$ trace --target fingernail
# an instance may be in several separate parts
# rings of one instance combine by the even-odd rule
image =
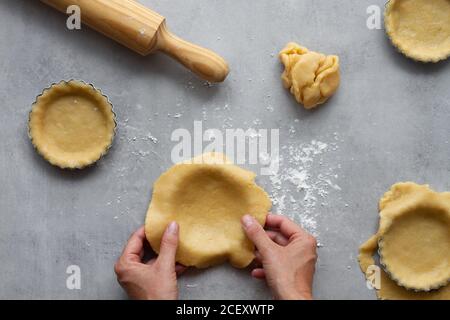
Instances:
[[[244,215],[242,219],[242,222],[246,228],[250,227],[253,224],[254,220],[250,215]]]
[[[167,232],[170,234],[176,235],[174,234],[176,234],[178,230],[178,226],[177,222],[174,221],[170,223],[167,229]]]

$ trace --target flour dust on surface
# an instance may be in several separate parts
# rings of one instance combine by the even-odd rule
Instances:
[[[308,231],[318,238],[318,230],[317,219],[324,207],[328,206],[327,198],[330,193],[342,191],[338,183],[337,185],[339,165],[333,165],[327,162],[328,154],[338,149],[338,138],[336,133],[332,142],[325,142],[318,140],[302,143],[293,143],[281,146],[281,150],[279,160],[279,170],[268,177],[270,182],[267,190],[270,192],[273,203],[273,212],[285,215],[299,223]]]

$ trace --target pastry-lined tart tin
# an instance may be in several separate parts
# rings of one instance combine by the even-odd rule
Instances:
[[[394,275],[386,265],[386,264],[383,260],[382,249],[384,244],[383,241],[383,237],[381,236],[378,240],[378,248],[377,252],[379,257],[379,260],[380,264],[385,272],[389,277],[389,278],[395,282],[400,286],[408,290],[420,293],[421,292],[429,292],[431,291],[440,289],[450,284],[450,278],[446,281],[430,287],[426,289],[420,290],[416,288],[412,288],[407,285],[400,280],[402,279],[400,279]]]
[[[390,16],[395,5],[403,0],[390,0],[385,4],[384,18],[385,32],[391,43],[395,47],[398,52],[407,57],[417,62],[428,63],[436,63],[440,61],[445,60],[450,57],[450,47],[447,52],[440,55],[433,56],[416,53],[413,53],[405,48],[401,41],[397,39],[392,29]],[[428,0],[433,1],[435,0]]]
[[[450,281],[449,247],[450,223],[450,192],[437,192],[431,189],[429,185],[420,185],[410,182],[403,182],[394,185],[384,194],[379,203],[380,216],[379,229],[376,235],[377,251],[380,264],[389,278],[399,286],[412,292],[425,293],[447,287]]]
[[[28,135],[31,142],[36,151],[47,161],[51,164],[62,169],[67,169],[71,170],[82,169],[93,165],[104,157],[112,146],[116,133],[117,128],[116,115],[113,106],[108,97],[101,90],[97,88],[91,83],[76,79],[70,79],[68,80],[62,80],[59,82],[52,83],[50,86],[45,88],[35,99],[28,117]],[[77,160],[67,161],[63,161],[48,152],[33,135],[33,117],[36,111],[36,107],[42,98],[46,98],[46,96],[54,90],[57,90],[67,85],[83,86],[85,87],[93,92],[93,97],[97,96],[102,99],[107,108],[107,112],[109,112],[109,120],[112,121],[112,128],[110,132],[110,138],[105,148],[94,157],[93,157],[88,160],[81,161]]]

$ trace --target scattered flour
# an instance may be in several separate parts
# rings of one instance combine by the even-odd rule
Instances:
[[[192,81],[188,81],[187,85],[185,85],[186,90],[187,89],[191,89],[191,90],[196,88],[193,82]]]
[[[146,136],[141,139],[145,140],[149,140],[153,142],[154,144],[158,143],[158,139],[149,132]]]
[[[326,199],[330,191],[340,191],[341,189],[336,182],[338,176],[335,172],[337,168],[323,165],[323,156],[327,153],[338,149],[336,142],[327,143],[316,140],[307,143],[286,145],[281,148],[281,154],[278,160],[279,164],[279,168],[278,172],[274,172],[269,176],[270,186],[268,190],[271,194],[274,208],[273,211],[287,216],[297,221],[306,229],[314,235],[318,237],[317,222],[317,217],[320,213],[318,206],[327,206]]]

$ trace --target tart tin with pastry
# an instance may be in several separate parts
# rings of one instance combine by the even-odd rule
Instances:
[[[425,299],[446,300],[450,299],[450,199],[450,192],[435,192],[427,185],[419,185],[412,182],[394,184],[389,191],[384,194],[379,203],[380,213],[380,226],[378,232],[360,247],[359,261],[361,269],[369,280],[373,278],[373,268],[376,264],[374,257],[378,251],[382,268],[379,275],[381,280],[377,289],[377,296],[382,299],[409,299],[420,300]]]
[[[445,59],[450,56],[450,0],[390,0],[386,6],[385,15],[385,25],[386,31],[394,46],[404,55],[415,60],[423,62],[437,62]]]
[[[80,169],[93,164],[106,154],[112,143],[115,133],[116,124],[113,110],[108,98],[90,84],[75,80],[62,81],[44,90],[42,94],[38,96],[32,107],[29,118],[29,136],[37,151],[50,163],[61,168]]]

